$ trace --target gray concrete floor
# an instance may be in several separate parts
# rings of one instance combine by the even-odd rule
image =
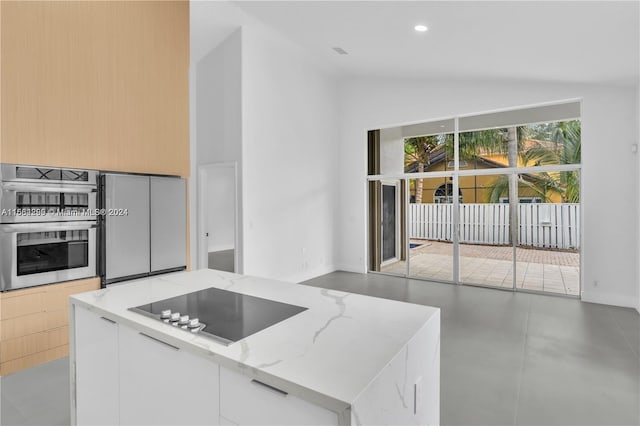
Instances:
[[[69,375],[69,363],[68,356],[60,359],[43,364],[0,378],[0,426],[61,426],[70,424]]]
[[[234,256],[235,250],[231,249],[227,250],[212,252],[208,252],[208,268],[218,270],[229,272],[235,272],[234,263]]]
[[[640,425],[640,316],[635,310],[584,303],[574,299],[426,282],[379,275],[336,272],[303,283],[309,285],[440,307],[442,322],[441,353],[441,424],[447,425]],[[1,378],[1,425],[64,425],[69,423],[69,404],[68,359],[64,358]]]
[[[585,303],[575,299],[552,296],[508,292],[474,287],[435,283],[371,274],[336,272],[308,281],[304,284],[403,301],[441,307],[441,424],[446,425],[640,425],[640,316],[636,310]]]

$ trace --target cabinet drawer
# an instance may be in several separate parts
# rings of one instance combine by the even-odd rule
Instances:
[[[4,296],[1,301],[1,305],[2,319],[9,319],[44,311],[44,297],[45,293],[43,290],[42,292],[22,294],[13,297],[9,292],[9,296]]]
[[[5,362],[17,359],[29,355],[44,351],[48,349],[48,333],[43,331],[11,339],[3,340],[0,346],[0,362]]]
[[[338,425],[338,418],[336,413],[275,389],[266,384],[257,383],[250,378],[222,367],[220,367],[220,415],[238,425]]]
[[[99,289],[100,284],[98,279],[89,279],[85,280],[80,280],[76,282],[75,281],[67,284],[62,284],[51,286],[45,294],[46,308],[47,311],[62,310],[68,310],[69,303],[68,300],[69,296]]]
[[[45,312],[40,312],[38,313],[32,314],[0,321],[0,336],[4,342],[5,339],[11,339],[24,336],[35,333],[41,332],[47,330],[47,316]]]

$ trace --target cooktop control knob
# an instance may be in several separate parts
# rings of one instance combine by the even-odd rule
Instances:
[[[179,321],[180,317],[181,316],[179,312],[173,312],[175,313],[171,313],[170,320],[171,322],[175,322]]]
[[[169,310],[162,310],[161,313],[161,319],[169,319],[171,316],[171,310],[167,309]]]
[[[190,328],[196,328],[200,326],[200,323],[198,318],[194,318],[189,321],[188,326]]]
[[[187,315],[182,315],[184,316],[180,316],[179,321],[179,325],[187,325],[189,322],[189,316]]]

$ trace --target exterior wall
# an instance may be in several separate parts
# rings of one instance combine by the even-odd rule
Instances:
[[[462,203],[485,203],[489,202],[490,192],[490,188],[499,176],[461,176],[459,179],[459,186],[463,196]],[[449,177],[440,177],[438,178],[427,178],[423,179],[423,192],[422,203],[434,203],[435,190],[446,183],[452,183]],[[521,185],[518,192],[520,198],[525,197],[534,197],[538,196],[533,190]],[[425,172],[432,172],[450,170],[446,167],[445,162],[440,162],[427,168]],[[468,161],[468,166],[463,170],[484,169],[494,169],[485,163],[474,164],[472,161]],[[558,203],[563,201],[558,194],[550,192],[547,194],[548,202]],[[414,182],[410,187],[410,194],[415,195]]]

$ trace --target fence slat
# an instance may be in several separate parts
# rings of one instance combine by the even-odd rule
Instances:
[[[534,203],[530,204],[518,204],[518,225],[519,245],[524,246],[565,249],[576,249],[580,247],[579,223],[580,213],[579,204],[559,203]],[[460,242],[499,245],[509,244],[510,239],[509,224],[509,204],[483,204],[467,203],[459,205],[460,217]],[[410,238],[452,241],[453,204],[414,204],[409,204],[409,228]]]

